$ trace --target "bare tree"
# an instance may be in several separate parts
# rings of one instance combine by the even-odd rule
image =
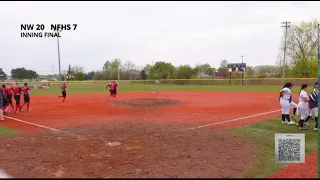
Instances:
[[[76,65],[72,66],[73,73],[84,72],[84,67],[79,65]]]

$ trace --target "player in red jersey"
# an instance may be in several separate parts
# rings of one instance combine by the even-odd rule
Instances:
[[[21,107],[21,111],[22,109],[26,103],[27,105],[27,109],[29,112],[30,108],[29,109],[30,101],[30,90],[28,86],[28,83],[25,83],[23,89],[22,87],[22,91],[24,96],[24,103]]]
[[[109,85],[108,84],[106,88],[110,88],[110,94],[108,98],[108,100],[111,98],[113,98],[114,101],[117,94],[117,83],[114,81],[112,81]]]
[[[8,105],[7,101],[8,91],[5,85],[3,83],[2,85],[3,99],[3,111],[5,114],[8,110]]]
[[[59,98],[63,97],[63,103],[65,101],[67,94],[66,92],[67,88],[66,83],[63,83],[62,87],[61,85],[62,95],[62,96],[57,97]]]
[[[8,109],[9,112],[9,106],[11,106],[11,107],[14,111],[13,101],[12,103],[13,91],[13,85],[10,83],[8,83],[6,87],[7,87],[7,91],[8,93],[7,97]]]
[[[3,92],[2,88],[0,88],[0,120],[4,120],[3,111],[3,98],[4,100]]]
[[[13,90],[14,98],[16,102],[16,107],[15,112],[18,113],[21,111],[21,107],[20,103],[21,97],[21,92],[22,90],[19,84],[20,83],[16,83],[16,85]]]

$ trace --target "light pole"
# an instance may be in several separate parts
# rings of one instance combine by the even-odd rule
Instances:
[[[285,38],[284,47],[283,62],[283,70],[282,75],[283,73],[282,77],[285,78],[285,74],[286,58],[286,48],[287,42],[286,44],[287,40],[287,31],[290,26],[290,24],[291,22],[286,21],[281,23],[284,25],[280,26],[285,28]]]
[[[120,71],[121,65],[119,65],[118,68],[118,82],[120,79]]]
[[[242,61],[242,65],[241,63],[242,69],[242,82],[241,80],[243,86],[243,75],[244,77],[243,68],[243,56],[244,58],[243,54],[241,55]]]
[[[58,55],[59,70],[59,81],[63,80],[62,79],[61,74],[61,68],[60,57],[60,53],[59,40],[59,36],[57,36],[57,41]],[[59,33],[63,30],[58,31],[60,30],[57,30],[57,33]]]

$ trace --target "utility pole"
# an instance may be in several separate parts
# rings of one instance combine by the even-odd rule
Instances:
[[[291,22],[286,21],[281,23],[283,24],[281,27],[285,28],[285,38],[284,47],[283,62],[283,70],[282,75],[283,73],[282,77],[285,78],[285,74],[286,58],[286,50],[287,42],[286,44],[287,40],[287,31],[290,26],[290,24]]]
[[[244,74],[243,70],[242,68],[242,84],[243,86],[243,78]],[[243,54],[241,55],[242,61],[242,67],[243,68],[243,56],[244,58]]]
[[[320,24],[318,24],[318,33],[317,31],[318,35],[318,80],[319,82],[320,70],[319,71],[320,64]]]

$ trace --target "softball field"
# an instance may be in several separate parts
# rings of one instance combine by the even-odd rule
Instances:
[[[310,130],[306,131],[306,163],[290,165],[274,163],[274,133],[281,133],[298,132],[296,127],[281,124],[279,117],[280,107],[278,100],[278,93],[282,86],[271,86],[185,85],[141,85],[126,83],[122,85],[120,80],[118,94],[116,100],[107,100],[108,94],[104,83],[92,83],[68,84],[68,94],[66,102],[62,103],[58,96],[60,92],[57,84],[52,84],[50,89],[36,90],[31,90],[31,111],[18,114],[9,113],[4,121],[0,123],[0,148],[1,152],[0,165],[11,177],[42,177],[46,178],[103,177],[207,177],[218,178],[247,177],[303,177],[317,178],[317,162],[318,158],[317,147],[318,138],[317,133]],[[298,92],[296,87],[293,92]],[[295,94],[294,99],[299,95]]]

